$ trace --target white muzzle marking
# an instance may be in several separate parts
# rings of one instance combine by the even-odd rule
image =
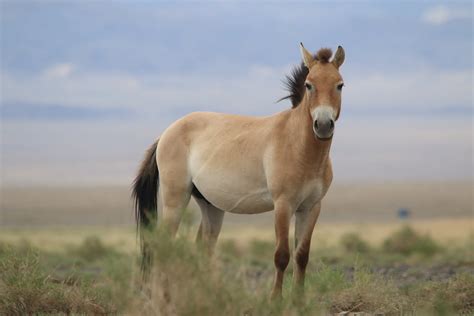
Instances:
[[[329,138],[332,136],[334,128],[334,123],[336,115],[335,111],[332,106],[326,105],[320,105],[313,110],[311,114],[313,122],[313,131],[318,138],[324,139]],[[322,130],[318,130],[317,126],[331,126],[332,123],[332,128],[323,128]]]

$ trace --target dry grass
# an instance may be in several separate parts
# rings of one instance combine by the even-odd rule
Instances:
[[[104,315],[115,311],[115,307],[105,302],[101,297],[101,292],[96,290],[93,284],[86,283],[85,280],[81,280],[70,277],[62,280],[53,277],[41,268],[39,254],[27,245],[15,248],[3,245],[2,250],[2,260],[0,260],[0,313],[6,315],[49,314],[89,314]]]
[[[62,251],[72,246],[81,244],[87,236],[99,236],[101,240],[106,246],[113,247],[121,251],[135,253],[137,249],[137,242],[135,229],[129,226],[125,227],[102,227],[98,226],[86,227],[74,226],[76,227],[56,227],[52,227],[28,228],[5,228],[0,231],[0,240],[12,244],[16,244],[27,241],[35,247],[49,251]]]
[[[331,247],[337,245],[340,239],[348,233],[356,233],[364,241],[373,246],[378,246],[389,236],[403,227],[408,224],[419,233],[430,235],[435,241],[444,245],[455,244],[468,238],[474,235],[474,218],[470,217],[456,219],[442,218],[437,219],[415,220],[404,222],[395,221],[389,222],[369,222],[362,224],[357,223],[353,224],[349,223],[326,223],[321,220],[317,223],[314,233],[313,240],[313,247]],[[232,225],[224,226],[220,239],[235,239],[243,245],[247,244],[255,239],[262,240],[274,240],[274,231],[272,225],[268,224],[257,227],[238,225]]]
[[[408,304],[408,299],[392,281],[385,279],[373,274],[368,271],[358,268],[355,272],[353,282],[349,283],[345,288],[340,291],[334,293],[328,298],[330,307],[329,311],[336,314],[343,312],[363,312],[371,314],[398,315],[402,314],[406,311],[410,311],[413,309]]]
[[[129,226],[117,227],[92,226],[86,227],[56,227],[17,228],[3,228],[0,232],[0,240],[14,244],[27,240],[34,246],[46,250],[63,250],[71,245],[78,245],[88,236],[99,236],[104,244],[125,252],[134,253],[137,249],[137,240],[134,228]],[[405,226],[405,223],[369,223],[363,224],[325,223],[320,221],[316,226],[313,237],[313,248],[335,247],[345,235],[352,233],[357,234],[361,240],[371,246],[380,246],[386,238]],[[410,221],[408,225],[421,234],[428,234],[435,241],[445,246],[458,244],[474,236],[474,220],[470,218],[462,218],[458,219],[437,219]],[[229,241],[235,242],[239,247],[245,247],[255,240],[268,241],[274,241],[274,230],[272,224],[253,226],[250,222],[249,225],[239,224],[225,224],[219,239],[219,244]],[[198,224],[194,223],[191,229],[191,236],[195,233]]]
[[[173,241],[169,240],[165,235],[159,234],[152,245],[156,253],[152,275],[150,282],[146,283],[144,290],[147,295],[143,295],[138,301],[139,314],[154,315],[220,315],[231,314],[242,315],[247,307],[242,302],[249,298],[240,281],[230,276],[223,278],[217,263],[203,255],[203,251],[184,238]]]
[[[414,295],[411,299],[411,301],[418,304],[420,311],[434,311],[438,314],[452,314],[471,315],[474,311],[474,275],[470,274],[460,274],[445,282],[429,282],[416,286],[415,285]]]
[[[155,233],[152,246],[156,254],[150,283],[141,283],[135,254],[121,251],[104,243],[97,237],[87,237],[81,243],[52,251],[39,250],[25,242],[14,245],[0,244],[0,314],[16,315],[42,313],[75,313],[92,314],[113,313],[138,315],[314,315],[345,312],[393,315],[408,314],[474,313],[474,266],[470,245],[457,249],[446,249],[436,254],[437,258],[420,257],[413,253],[388,254],[380,247],[359,248],[359,244],[347,248],[343,238],[342,245],[313,251],[308,271],[305,298],[295,299],[292,294],[290,276],[285,279],[283,301],[270,303],[268,297],[273,271],[273,242],[261,240],[242,246],[229,240],[220,244],[215,258],[211,259],[184,234],[176,240],[169,240],[166,235]],[[406,278],[406,270],[395,270],[394,279],[374,268],[384,262],[382,268],[403,265],[411,265],[416,273],[423,272],[437,260],[440,267],[468,267],[467,272],[454,273],[436,281],[414,279],[409,286],[400,281]],[[361,236],[352,233],[352,238],[362,241]],[[400,232],[388,237],[393,240],[400,236]],[[439,276],[438,268],[431,272],[433,276]],[[291,264],[287,276],[291,275]],[[424,236],[415,231],[416,236]]]
[[[51,190],[37,191],[5,191],[12,194],[2,206],[2,223],[19,223],[25,220],[33,226],[23,228],[3,227],[0,233],[0,314],[69,313],[95,314],[112,313],[139,315],[313,315],[344,312],[359,312],[391,314],[415,313],[434,314],[473,313],[474,269],[472,246],[474,231],[473,220],[466,208],[473,206],[466,193],[470,185],[428,185],[428,189],[393,185],[382,188],[342,186],[330,195],[313,237],[313,246],[306,284],[306,298],[292,300],[290,264],[284,286],[285,300],[271,304],[268,299],[273,273],[274,230],[272,213],[255,216],[227,216],[218,246],[217,256],[211,261],[192,243],[198,225],[189,218],[177,242],[158,235],[154,247],[157,254],[150,283],[141,284],[137,267],[137,239],[132,224],[127,189],[95,190],[84,189],[79,191],[82,202],[75,205],[76,192]],[[418,215],[408,221],[413,231],[401,230],[406,224],[395,218],[394,211],[399,206],[414,207]],[[429,190],[441,192],[436,199],[445,199],[430,217],[427,208],[437,201],[429,201]],[[447,219],[440,216],[447,205],[451,205],[457,217]],[[360,198],[370,193],[369,188],[375,189],[377,199]],[[103,226],[64,226],[77,222]],[[383,202],[389,193],[391,187],[395,197]],[[351,204],[357,195],[362,204]],[[123,226],[107,226],[117,220]],[[442,193],[449,186],[453,191]],[[422,197],[416,202],[416,192]],[[74,207],[67,207],[66,202],[72,203]],[[98,213],[92,206],[100,206]],[[404,200],[403,206],[395,203]],[[51,200],[55,194],[58,201]]]

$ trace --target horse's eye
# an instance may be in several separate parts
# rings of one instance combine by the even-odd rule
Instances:
[[[313,87],[310,83],[306,82],[305,81],[305,86],[308,91],[312,90]]]
[[[341,91],[344,85],[344,83],[340,83],[342,84],[338,84],[337,87],[338,90]]]

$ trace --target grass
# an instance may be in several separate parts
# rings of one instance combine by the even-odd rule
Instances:
[[[280,302],[269,303],[268,297],[273,275],[273,242],[256,240],[244,245],[228,239],[218,244],[216,256],[211,259],[184,234],[176,240],[169,240],[164,234],[155,233],[152,246],[156,254],[149,283],[142,283],[138,269],[138,259],[135,254],[105,243],[96,236],[86,236],[80,244],[71,245],[64,249],[42,250],[25,241],[17,243],[0,243],[0,314],[14,315],[35,314],[113,314],[157,315],[310,315],[366,312],[372,314],[398,315],[403,314],[434,314],[441,315],[474,313],[474,262],[472,256],[472,241],[457,247],[446,247],[406,226],[390,235],[380,246],[369,245],[358,233],[350,233],[341,237],[339,245],[313,249],[307,272],[305,297],[297,299],[291,294],[291,264],[288,269],[284,285],[284,299]]]
[[[106,314],[115,311],[115,307],[106,301],[102,290],[86,278],[77,276],[78,272],[75,273],[71,271],[68,275],[61,278],[51,274],[44,268],[41,256],[37,251],[25,245],[16,249],[5,245],[2,248],[2,259],[0,263],[0,312],[7,315],[19,315],[45,313],[61,313]]]
[[[401,292],[391,280],[385,279],[357,266],[352,282],[348,282],[344,288],[334,292],[328,297],[329,308],[330,312],[334,313],[349,312],[365,312],[373,314],[383,313],[384,314],[401,314],[405,311],[409,311],[411,308],[408,304],[408,299]]]
[[[445,282],[429,282],[416,286],[416,293],[418,293],[414,300],[420,302],[421,309],[430,310],[436,314],[440,315],[447,314],[455,314],[472,315],[474,308],[474,289],[473,285],[474,281],[474,276],[471,274],[460,274]]]

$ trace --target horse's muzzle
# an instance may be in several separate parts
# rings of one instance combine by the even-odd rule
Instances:
[[[314,124],[313,129],[315,134],[318,139],[322,140],[326,140],[330,139],[333,135],[335,126],[334,120],[330,118],[322,118],[314,121]]]

